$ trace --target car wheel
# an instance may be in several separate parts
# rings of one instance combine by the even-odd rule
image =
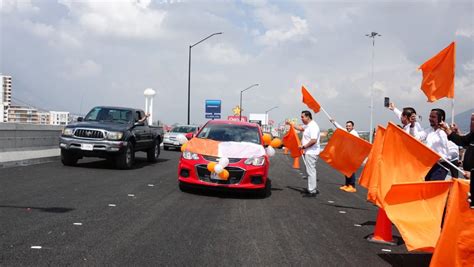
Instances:
[[[134,161],[135,154],[133,144],[129,142],[128,142],[126,147],[124,151],[116,157],[116,164],[117,168],[122,169],[131,169],[133,165]]]
[[[61,162],[66,166],[73,166],[77,164],[78,158],[78,157],[74,155],[74,154],[70,152],[65,150],[61,150]]]
[[[258,197],[262,198],[266,198],[271,196],[271,182],[269,178],[266,179],[265,188],[262,189],[257,193]]]
[[[147,151],[147,160],[150,162],[157,162],[158,158],[160,154],[160,144],[158,140],[155,140],[153,144],[153,147]]]

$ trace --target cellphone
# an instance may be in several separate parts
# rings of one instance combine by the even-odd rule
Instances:
[[[384,100],[384,107],[389,107],[390,101],[389,97],[385,97]]]

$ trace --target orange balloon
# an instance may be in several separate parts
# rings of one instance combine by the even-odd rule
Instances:
[[[184,152],[186,148],[187,143],[185,143],[181,145],[181,152]]]
[[[207,168],[210,172],[214,172],[214,167],[215,167],[217,163],[215,162],[210,162],[209,164],[208,162]]]
[[[223,180],[227,180],[230,174],[229,173],[225,168],[220,174],[219,172],[219,177],[223,179]]]
[[[270,144],[272,140],[272,138],[270,134],[266,133],[264,134],[263,135],[263,140],[265,145],[270,145]]]
[[[274,148],[279,148],[281,147],[282,143],[281,139],[277,138],[275,138],[271,141],[270,146]]]

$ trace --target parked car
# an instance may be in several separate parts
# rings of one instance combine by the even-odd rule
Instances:
[[[257,193],[262,197],[267,197],[270,193],[270,182],[268,177],[268,173],[270,164],[268,156],[264,153],[257,157],[242,158],[242,157],[229,158],[229,164],[225,168],[229,173],[229,177],[225,180],[219,179],[216,175],[208,170],[207,165],[211,162],[218,162],[219,158],[214,156],[198,153],[193,153],[185,151],[180,158],[178,169],[178,174],[179,186],[182,191],[186,191],[191,186],[214,188],[220,188],[252,190]],[[208,139],[221,142],[247,142],[261,146],[264,152],[262,134],[260,127],[256,124],[237,121],[212,120],[207,123],[198,133],[195,138]]]
[[[160,154],[160,145],[163,139],[163,128],[156,126],[149,126],[145,114],[142,110],[129,108],[117,107],[107,107],[99,106],[92,109],[84,118],[80,117],[77,123],[67,125],[63,130],[60,138],[61,160],[64,165],[72,166],[76,164],[78,160],[84,157],[94,157],[107,158],[113,160],[118,168],[123,169],[130,169],[134,162],[135,156],[135,152],[140,151],[146,152],[148,161],[152,162],[156,162]]]
[[[178,125],[171,129],[172,130],[164,135],[163,147],[165,150],[174,149],[180,149],[181,145],[177,139],[177,136],[181,134],[185,135],[188,140],[190,140],[197,132],[199,128],[197,125]]]

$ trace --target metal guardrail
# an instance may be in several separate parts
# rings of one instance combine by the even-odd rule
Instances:
[[[40,125],[10,123],[0,123],[0,151],[10,151],[30,149],[37,149],[54,147],[58,147],[59,137],[64,126]]]

